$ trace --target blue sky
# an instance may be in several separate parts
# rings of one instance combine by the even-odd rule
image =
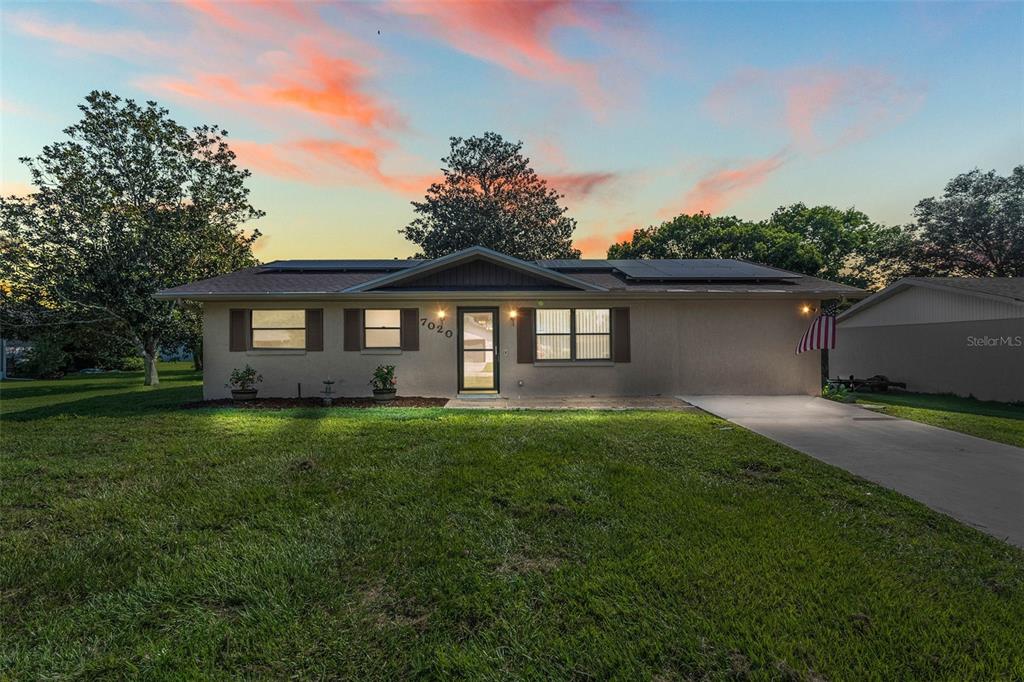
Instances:
[[[683,211],[704,210],[761,219],[778,206],[798,201],[857,207],[883,223],[906,222],[917,200],[939,193],[948,178],[976,167],[1007,173],[1024,159],[1024,3],[751,3],[393,2],[382,3],[212,2],[120,3],[108,0],[96,3],[3,3],[1,37],[3,192],[25,192],[28,177],[16,157],[35,154],[77,116],[76,106],[92,88],[162,103],[182,123],[217,122],[229,130],[243,165],[252,169],[252,201],[265,212],[260,258],[408,256],[414,249],[396,231],[411,218],[410,204],[436,175],[450,135],[473,135],[490,129],[523,141],[536,169],[560,190],[578,223],[577,242],[589,256],[600,256],[612,240]]]

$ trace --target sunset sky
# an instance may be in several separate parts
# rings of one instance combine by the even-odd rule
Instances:
[[[252,169],[252,203],[268,213],[258,226],[266,235],[256,252],[261,259],[315,257],[405,257],[415,249],[396,232],[412,217],[410,204],[438,174],[451,135],[469,136],[491,129],[523,142],[535,168],[566,196],[584,255],[599,258],[614,238],[683,211],[704,210],[762,219],[778,206],[798,201],[857,207],[883,223],[907,222],[918,199],[940,193],[949,177],[976,167],[1006,172],[1024,160],[1024,3],[577,3],[564,2],[410,3],[216,2],[212,0],[148,3],[94,2],[2,3],[2,181],[4,194],[25,192],[29,178],[16,157],[36,154],[76,119],[83,96],[95,88],[162,103],[181,124],[217,123],[226,128],[242,165]]]

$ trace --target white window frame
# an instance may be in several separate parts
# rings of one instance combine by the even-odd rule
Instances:
[[[570,328],[568,334],[561,332],[554,333],[548,332],[538,332],[536,320],[534,330],[534,361],[538,363],[564,363],[568,362],[577,363],[606,363],[612,360],[613,356],[612,337],[612,313],[610,308],[553,308],[549,310],[569,310]],[[577,332],[576,315],[577,310],[602,310],[608,312],[609,332]],[[540,358],[536,355],[539,347],[538,338],[545,336],[565,336],[569,335],[570,358]],[[608,356],[601,358],[589,358],[581,359],[577,358],[577,336],[608,336]]]
[[[401,309],[389,308],[374,308],[372,309],[364,309],[362,316],[362,347],[367,350],[397,350],[401,349],[401,340],[402,318]],[[367,330],[395,330],[396,328],[399,332],[398,339],[398,344],[394,346],[370,346],[367,342]],[[371,327],[367,325],[368,312],[398,312],[398,326],[375,326]]]
[[[271,351],[305,350],[308,339],[308,330],[306,324],[306,309],[280,308],[255,308],[250,310],[249,318],[249,347],[254,350]],[[303,331],[303,345],[298,347],[270,346],[266,346],[256,345],[255,330],[286,330],[293,331],[300,329]],[[303,323],[301,327],[259,327],[255,326],[255,317],[257,312],[298,312],[302,314]]]

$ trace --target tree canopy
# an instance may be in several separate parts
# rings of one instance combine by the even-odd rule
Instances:
[[[656,226],[635,230],[630,241],[612,245],[608,251],[608,258],[733,258],[753,261],[795,271],[819,271],[823,266],[820,253],[812,246],[803,242],[799,236],[774,226],[746,221],[733,216],[712,216],[705,213],[683,214]]]
[[[417,217],[399,232],[420,247],[418,257],[435,258],[476,245],[528,260],[578,257],[580,252],[572,247],[572,235],[577,223],[558,202],[564,197],[537,175],[522,152],[523,142],[509,142],[495,132],[486,132],[482,136],[450,138],[450,154],[442,159],[444,180],[429,186],[423,201],[412,202]]]
[[[799,203],[777,209],[768,220],[753,222],[730,216],[712,216],[705,213],[683,214],[656,226],[635,230],[631,240],[613,245],[608,250],[608,258],[738,258],[858,286],[870,286],[878,283],[889,272],[899,270],[911,241],[909,232],[903,228],[882,226],[870,221],[866,215],[853,209],[840,210],[829,206],[808,207]]]
[[[68,139],[45,146],[37,157],[21,159],[30,170],[36,191],[26,197],[3,198],[0,231],[4,250],[17,256],[6,260],[1,275],[11,289],[3,307],[6,323],[24,326],[62,324],[100,324],[111,333],[128,335],[146,358],[146,384],[158,383],[155,363],[162,341],[187,335],[181,327],[190,323],[177,314],[174,303],[153,299],[158,290],[255,264],[251,246],[260,232],[245,233],[239,226],[264,214],[250,205],[245,181],[250,172],[237,167],[224,130],[211,124],[188,129],[171,119],[168,111],[151,101],[141,105],[107,92],[93,91],[80,108],[83,119],[63,131]]]
[[[927,198],[919,202],[914,210],[923,264],[930,273],[938,275],[1016,277],[1024,276],[1024,165],[1018,165],[1007,177],[1000,176],[993,170],[984,173],[977,169],[957,176],[948,183],[942,196]]]

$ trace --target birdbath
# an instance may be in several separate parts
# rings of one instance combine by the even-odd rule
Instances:
[[[322,382],[324,386],[322,393],[323,397],[322,401],[324,406],[331,406],[333,403],[333,388],[334,381],[329,379]]]

